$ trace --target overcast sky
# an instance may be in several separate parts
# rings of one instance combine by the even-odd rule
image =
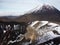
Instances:
[[[46,3],[52,5],[58,9],[60,10],[60,0],[0,0],[0,16],[11,15],[18,15],[23,14],[34,8],[39,5],[39,6]]]

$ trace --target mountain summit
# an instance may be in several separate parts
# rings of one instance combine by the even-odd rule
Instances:
[[[56,8],[50,5],[47,5],[45,4],[41,6],[38,6],[32,10],[32,12],[35,11],[35,12],[39,11],[43,11],[43,12],[51,10],[55,10]]]
[[[41,6],[39,6],[37,7],[32,10],[31,9],[31,13],[36,13],[34,14],[39,13],[41,14],[42,13],[49,13],[47,12],[51,13],[55,13],[58,12],[58,8],[57,10],[54,6],[45,4]]]

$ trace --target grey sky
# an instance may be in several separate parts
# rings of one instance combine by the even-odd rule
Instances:
[[[0,0],[0,16],[7,15],[12,15],[10,14],[14,15],[18,15],[23,14],[34,8],[39,5],[39,6],[43,4],[47,3],[54,6],[55,7],[60,10],[60,0]]]

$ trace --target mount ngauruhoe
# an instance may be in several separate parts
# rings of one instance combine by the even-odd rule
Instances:
[[[39,6],[33,9],[29,12],[21,16],[19,16],[14,18],[8,17],[10,16],[6,17],[0,17],[0,21],[6,21],[10,20],[10,21],[23,22],[31,22],[36,20],[40,20],[41,22],[41,20],[46,21],[59,22],[60,22],[60,11],[53,6],[49,5],[44,5],[41,7]]]

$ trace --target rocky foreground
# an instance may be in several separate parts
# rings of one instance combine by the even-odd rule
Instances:
[[[18,32],[22,30],[15,30],[11,31],[13,30],[6,31],[6,32],[2,34],[2,32],[0,36],[1,36],[0,39],[0,45],[60,45],[60,24],[53,23],[46,21],[37,21],[37,22],[36,24],[36,20],[35,22],[33,22],[29,25],[28,26],[26,30],[27,30],[26,33],[22,34]],[[29,26],[30,26],[30,27],[29,28]],[[2,38],[2,36],[3,36],[3,37]]]

